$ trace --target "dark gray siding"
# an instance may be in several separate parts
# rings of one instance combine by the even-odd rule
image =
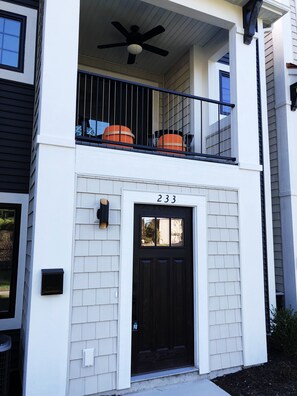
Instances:
[[[0,192],[28,193],[29,189],[30,163],[31,152],[32,132],[34,97],[34,86],[0,79]]]
[[[28,311],[29,307],[30,286],[30,282],[32,262],[32,250],[34,230],[34,225],[35,211],[34,213],[36,190],[36,184],[35,180],[36,176],[37,139],[37,135],[39,116],[39,100],[40,94],[41,72],[43,29],[44,4],[44,0],[40,0],[39,5],[37,29],[36,63],[35,76],[35,91],[33,125],[33,130],[31,152],[31,167],[30,171],[29,194],[28,222],[27,237],[26,267],[25,272],[24,294],[23,301],[22,326],[21,333],[21,348],[22,352],[21,356],[24,356],[26,342],[29,317]],[[21,362],[21,366],[23,366],[23,362]]]

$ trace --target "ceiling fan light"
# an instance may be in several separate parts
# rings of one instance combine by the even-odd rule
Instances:
[[[129,53],[133,55],[137,55],[141,53],[143,49],[139,44],[131,44],[127,46],[127,49]]]

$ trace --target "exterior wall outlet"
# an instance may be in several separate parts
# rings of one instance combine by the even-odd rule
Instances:
[[[91,348],[87,349],[83,349],[83,367],[90,367],[94,365],[94,348]]]

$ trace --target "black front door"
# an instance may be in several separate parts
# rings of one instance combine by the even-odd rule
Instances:
[[[192,248],[192,209],[179,207],[163,206],[135,205],[134,246],[133,291],[132,324],[132,375],[183,367],[192,366],[194,362],[193,339],[193,271]]]

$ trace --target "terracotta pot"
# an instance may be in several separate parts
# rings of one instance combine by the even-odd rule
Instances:
[[[170,134],[165,134],[159,138],[157,146],[158,148],[162,148],[170,150],[186,151],[186,147],[184,143],[183,142],[183,137],[177,134],[172,134],[168,133]]]
[[[133,144],[135,136],[134,136],[129,128],[125,126],[119,125],[112,125],[110,126],[105,128],[103,135],[103,139],[106,140],[110,140],[110,141],[126,143]],[[125,147],[119,145],[113,144],[109,144],[112,146]]]

